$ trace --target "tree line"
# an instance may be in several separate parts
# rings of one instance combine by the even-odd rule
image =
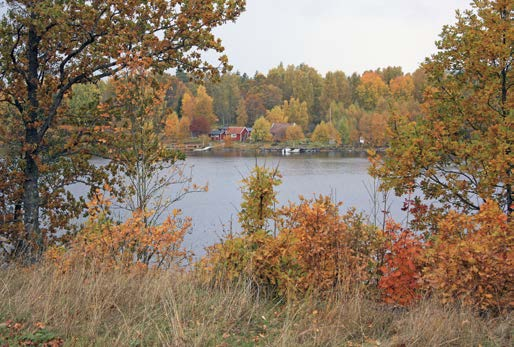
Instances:
[[[226,72],[216,82],[208,79],[202,81],[194,80],[192,76],[181,70],[174,73],[165,73],[156,77],[156,82],[166,86],[165,103],[156,131],[165,130],[169,140],[182,141],[192,136],[207,134],[215,127],[233,125],[262,128],[266,135],[269,131],[269,126],[274,123],[291,123],[301,127],[294,130],[293,140],[301,139],[306,134],[311,134],[321,125],[317,132],[324,135],[314,137],[326,141],[330,140],[347,145],[358,145],[362,142],[371,147],[385,146],[388,142],[386,124],[392,115],[403,115],[414,121],[421,116],[426,80],[424,69],[418,69],[413,74],[403,72],[401,67],[387,67],[358,74],[346,75],[343,71],[329,72],[323,76],[315,69],[305,64],[297,66],[280,64],[265,75],[257,71],[252,78],[246,74]],[[96,85],[87,85],[74,89],[72,97],[93,106],[102,101],[111,100],[115,96],[110,80],[105,80]],[[269,136],[256,136],[257,141],[269,140]]]

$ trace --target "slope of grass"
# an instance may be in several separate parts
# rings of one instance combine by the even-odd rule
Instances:
[[[40,265],[30,269],[14,268],[0,271],[0,325],[7,321],[18,322],[25,326],[43,326],[54,341],[64,340],[64,345],[75,346],[317,346],[506,346],[512,345],[513,323],[512,315],[492,318],[483,318],[464,308],[443,307],[427,299],[409,310],[395,309],[369,300],[359,292],[345,294],[336,293],[330,298],[321,299],[311,296],[299,301],[288,303],[269,298],[245,283],[216,287],[205,285],[192,273],[167,272],[125,273],[118,271],[95,273],[81,268],[62,274],[50,266]],[[8,338],[0,334],[0,345],[17,345],[21,339],[12,336]],[[44,341],[37,341],[32,345],[44,345]]]

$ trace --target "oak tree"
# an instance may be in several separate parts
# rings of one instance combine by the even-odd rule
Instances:
[[[506,0],[487,1],[475,0],[472,4],[472,9],[457,13],[456,24],[443,27],[441,39],[437,44],[438,52],[426,60],[423,66],[428,80],[425,116],[415,122],[404,116],[393,116],[390,125],[392,138],[391,145],[383,162],[374,173],[382,179],[386,188],[394,188],[398,195],[419,187],[426,198],[438,200],[445,207],[452,207],[464,211],[477,212],[488,199],[495,200],[510,217],[514,208],[513,176],[514,158],[512,151],[514,140],[514,96],[511,89],[514,84],[512,67],[514,34],[512,1]]]
[[[0,22],[0,100],[14,106],[23,134],[23,144],[20,156],[23,161],[23,222],[25,231],[26,253],[37,257],[45,247],[40,222],[40,209],[42,205],[40,180],[41,160],[48,154],[47,133],[58,124],[64,98],[74,85],[89,82],[96,82],[107,76],[114,75],[126,66],[127,62],[149,57],[152,66],[158,70],[177,67],[201,77],[203,75],[216,76],[220,68],[204,60],[199,51],[214,51],[220,54],[223,50],[222,42],[213,35],[212,29],[226,22],[235,20],[245,8],[245,0],[188,1],[172,0],[121,1],[117,0],[101,1],[6,0],[6,11]],[[226,56],[220,55],[219,60],[221,69],[225,71],[229,67]]]

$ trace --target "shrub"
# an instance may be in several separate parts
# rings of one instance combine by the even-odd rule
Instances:
[[[45,256],[52,260],[64,270],[77,263],[81,263],[86,266],[101,269],[116,268],[129,269],[135,266],[139,268],[146,268],[150,266],[158,268],[170,268],[178,266],[191,257],[190,253],[181,247],[184,237],[191,225],[190,219],[179,219],[180,211],[176,210],[160,225],[147,225],[146,220],[151,214],[138,211],[134,212],[131,218],[122,223],[116,223],[109,219],[105,209],[109,203],[99,193],[96,199],[89,204],[89,220],[82,229],[70,242],[67,246],[49,248]]]
[[[387,239],[386,244],[387,254],[385,254],[384,265],[380,268],[382,275],[379,281],[379,287],[381,290],[383,300],[387,303],[403,306],[407,306],[411,304],[419,298],[419,281],[421,277],[421,256],[423,253],[423,245],[421,239],[410,231],[402,228],[397,224],[389,220],[386,227],[386,235]]]
[[[512,249],[514,242],[514,223],[500,209],[496,202],[489,201],[482,206],[479,213],[475,215],[469,215],[451,212],[439,223],[439,231],[434,237],[431,246],[426,255],[426,265],[423,271],[424,286],[435,289],[445,303],[457,301],[485,310],[500,310],[514,305],[512,294],[514,287],[514,253]]]
[[[377,271],[383,248],[383,233],[371,226],[365,224],[361,215],[352,210],[343,215],[339,213],[340,204],[333,203],[329,197],[320,196],[314,199],[301,198],[300,203],[290,205],[278,211],[278,235],[274,236],[261,229],[235,237],[230,237],[222,243],[209,248],[207,256],[201,260],[200,267],[211,281],[245,279],[250,280],[257,286],[269,289],[278,294],[288,297],[295,297],[309,291],[328,292],[336,288],[348,290],[377,281]]]
[[[342,216],[339,211],[341,204],[333,203],[328,196],[320,196],[314,199],[307,199],[300,197],[300,204],[291,204],[281,210],[282,222],[278,239],[283,241],[294,250],[290,253],[295,255],[300,274],[295,280],[295,286],[302,291],[315,289],[322,291],[329,290],[339,286],[347,289],[367,283],[374,277],[380,245],[381,233],[374,228],[363,223],[363,217],[352,210]]]

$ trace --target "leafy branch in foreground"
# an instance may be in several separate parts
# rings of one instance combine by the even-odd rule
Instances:
[[[160,83],[156,75],[144,68],[139,61],[136,66],[131,66],[126,73],[110,82],[114,90],[114,96],[99,106],[103,118],[109,118],[108,125],[102,133],[107,145],[102,147],[104,157],[111,159],[105,169],[112,173],[111,186],[117,207],[142,214],[146,225],[155,225],[172,204],[183,198],[188,193],[204,191],[208,188],[192,183],[191,175],[184,161],[186,156],[179,151],[168,148],[163,142],[165,133],[159,130],[166,122],[168,111],[165,102],[165,95],[169,85],[165,83]]]
[[[397,194],[404,194],[417,188],[421,190],[425,198],[438,200],[444,209],[456,208],[464,212],[468,211],[477,212],[487,200],[495,200],[507,215],[511,216],[514,209],[514,157],[512,150],[514,143],[514,117],[513,72],[512,68],[514,33],[512,19],[514,10],[512,1],[506,0],[489,1],[475,0],[472,4],[472,9],[461,13],[457,11],[457,22],[453,25],[444,27],[440,40],[437,44],[439,52],[428,58],[423,66],[428,79],[424,116],[415,121],[399,114],[390,119],[391,142],[382,162],[376,161],[371,173],[382,179],[384,188],[394,188]]]

